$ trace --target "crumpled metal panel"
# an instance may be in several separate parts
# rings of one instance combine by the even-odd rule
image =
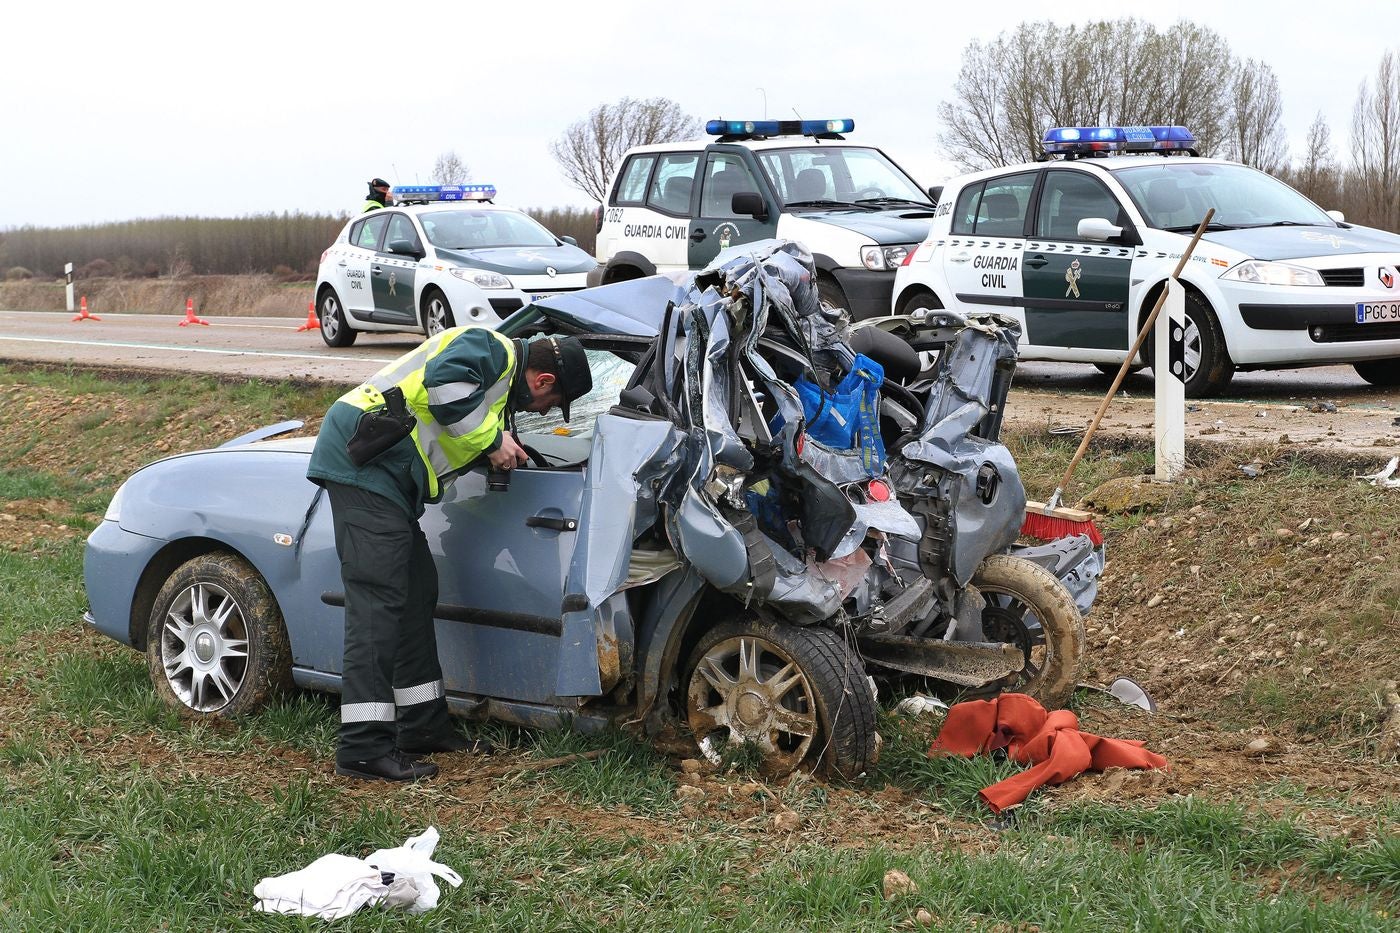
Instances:
[[[1087,617],[1097,596],[1098,584],[1106,557],[1104,546],[1095,547],[1088,535],[1075,535],[1039,545],[1031,546],[1014,545],[1007,550],[1009,554],[1035,562],[1055,575],[1072,595],[1081,614]]]

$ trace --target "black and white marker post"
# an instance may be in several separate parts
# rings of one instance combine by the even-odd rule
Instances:
[[[72,313],[75,309],[73,264],[70,262],[65,264],[66,297],[67,311]]]
[[[1155,412],[1155,479],[1168,482],[1175,480],[1185,468],[1184,429],[1185,399],[1185,333],[1184,290],[1177,278],[1173,277],[1167,281],[1167,295],[1154,337],[1153,361],[1167,361],[1165,366],[1154,364]]]

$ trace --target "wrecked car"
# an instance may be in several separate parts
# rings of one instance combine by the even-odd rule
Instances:
[[[1011,320],[936,312],[855,329],[818,298],[810,255],[793,242],[769,241],[726,252],[680,285],[655,277],[557,296],[529,305],[501,324],[507,334],[576,333],[586,346],[595,383],[567,427],[548,415],[518,414],[515,429],[530,458],[503,490],[488,486],[485,465],[464,471],[421,520],[439,569],[438,642],[449,706],[456,714],[538,727],[632,725],[652,734],[689,734],[712,761],[734,746],[755,747],[763,770],[777,774],[817,760],[846,777],[865,772],[878,756],[877,695],[940,684],[972,695],[1014,688],[1061,705],[1074,687],[1098,565],[1087,537],[1018,548],[1025,496],[1014,461],[998,437],[1018,336]],[[260,707],[281,686],[337,691],[342,657],[343,597],[328,502],[304,476],[314,438],[279,438],[280,425],[144,467],[125,482],[88,542],[84,567],[92,626],[146,654],[155,689],[172,706],[193,717],[234,717]],[[915,348],[939,351],[927,371]]]

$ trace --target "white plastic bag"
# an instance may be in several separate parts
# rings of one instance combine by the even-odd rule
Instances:
[[[430,826],[423,834],[409,838],[402,846],[379,850],[364,858],[365,863],[383,872],[392,872],[397,878],[408,877],[418,889],[418,897],[409,910],[413,913],[422,913],[436,906],[440,897],[440,890],[433,877],[442,878],[454,887],[460,886],[463,880],[455,871],[431,858],[440,837],[436,828]]]

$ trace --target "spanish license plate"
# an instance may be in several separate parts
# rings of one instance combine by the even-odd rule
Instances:
[[[1400,322],[1400,301],[1383,301],[1379,302],[1357,302],[1356,307],[1356,323],[1361,324],[1389,322]]]
[[[531,301],[536,302],[552,296],[553,293],[535,293],[531,295]]]

